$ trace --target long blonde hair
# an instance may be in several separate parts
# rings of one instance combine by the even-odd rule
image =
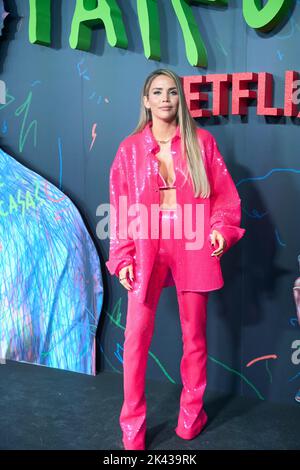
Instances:
[[[187,155],[187,168],[192,181],[195,198],[200,196],[206,199],[210,194],[210,186],[206,172],[202,156],[202,144],[198,141],[195,122],[190,113],[186,102],[180,77],[172,71],[167,69],[158,69],[151,73],[146,79],[141,96],[141,105],[139,122],[132,134],[135,134],[143,130],[149,121],[152,121],[151,110],[144,107],[144,96],[148,96],[152,81],[159,75],[165,75],[173,79],[176,85],[179,98],[179,104],[177,116],[177,124],[178,122],[181,138],[181,144],[182,156]]]

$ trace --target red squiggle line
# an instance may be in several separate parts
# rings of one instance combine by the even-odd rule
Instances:
[[[63,197],[56,199],[51,197],[48,192],[48,186],[49,184],[46,180],[44,190],[45,190],[45,194],[48,200],[49,200],[56,203],[60,202],[67,198],[67,197],[65,194]]]
[[[246,367],[248,367],[259,361],[263,360],[272,359],[277,359],[278,357],[277,355],[273,354],[270,355],[262,356],[255,359],[254,359],[247,364]]]

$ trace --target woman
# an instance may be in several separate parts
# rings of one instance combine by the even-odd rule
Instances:
[[[140,122],[134,132],[121,143],[110,171],[111,232],[109,260],[106,264],[111,274],[116,274],[124,288],[128,290],[128,304],[123,359],[124,381],[124,401],[120,417],[124,449],[145,450],[146,418],[145,377],[148,352],[152,338],[156,308],[163,287],[176,284],[183,341],[183,355],[180,368],[183,386],[176,434],[183,439],[193,439],[205,426],[207,419],[203,406],[203,397],[206,385],[206,311],[208,292],[222,287],[223,281],[219,257],[244,235],[244,230],[240,228],[240,199],[212,135],[204,129],[198,129],[187,107],[180,78],[172,71],[161,69],[150,74],[146,80],[142,94]]]

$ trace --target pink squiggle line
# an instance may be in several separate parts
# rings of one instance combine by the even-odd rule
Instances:
[[[90,146],[90,151],[91,151],[95,142],[97,135],[96,131],[97,125],[97,123],[95,123],[94,125],[93,123],[92,132],[92,142]]]
[[[52,202],[57,203],[62,201],[67,198],[67,195],[65,195],[62,197],[57,199],[53,198],[49,195],[48,186],[49,186],[49,182],[46,181],[44,185],[44,188],[45,194],[48,200],[50,200]]]
[[[247,364],[246,367],[250,367],[250,366],[259,361],[270,359],[277,359],[278,357],[277,355],[273,354],[270,355],[262,356],[254,359]]]

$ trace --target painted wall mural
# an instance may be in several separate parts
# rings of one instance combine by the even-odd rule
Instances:
[[[3,0],[0,0],[0,36],[1,38],[3,27],[4,29],[4,21],[7,16],[8,16],[8,12],[6,12],[4,7]],[[1,80],[0,81],[0,104],[4,104],[6,95],[5,82]]]
[[[95,335],[102,305],[102,280],[97,253],[78,211],[68,197],[48,181],[26,168],[5,152],[0,149],[0,319],[0,354],[1,358],[23,361],[95,375]]]
[[[99,18],[96,2],[89,2],[94,9],[83,11],[84,2],[54,1],[48,17],[48,47],[28,35],[35,12],[41,2],[8,1],[4,4],[15,20],[8,23],[14,39],[0,41],[0,54],[4,50],[1,79],[6,82],[6,102],[0,105],[0,142],[2,159],[17,168],[17,160],[45,178],[38,188],[29,175],[27,183],[11,178],[10,184],[2,171],[0,182],[0,228],[7,227],[7,220],[16,220],[14,234],[21,220],[40,224],[39,216],[44,209],[47,222],[43,227],[41,249],[48,248],[47,257],[53,255],[62,270],[69,246],[67,242],[59,258],[52,237],[69,232],[65,225],[70,216],[84,241],[87,235],[74,214],[71,201],[78,207],[104,265],[108,255],[108,239],[103,240],[98,236],[99,206],[109,201],[108,180],[110,166],[120,141],[134,129],[139,116],[139,94],[146,75],[158,67],[169,67],[185,78],[186,94],[198,125],[205,127],[214,134],[241,196],[246,237],[222,261],[225,278],[225,288],[211,295],[209,306],[208,337],[209,353],[208,388],[266,400],[296,403],[300,386],[300,330],[297,314],[297,288],[300,221],[298,211],[300,168],[298,150],[300,105],[292,99],[299,76],[297,44],[300,38],[300,1],[284,2],[264,2],[265,7],[259,11],[258,2],[247,1],[249,9],[245,10],[239,0],[228,2],[205,2],[117,0],[109,3],[119,7],[120,16]],[[169,287],[163,292],[157,314],[155,333],[149,354],[148,377],[180,383],[181,334],[174,291]],[[107,289],[102,310],[102,327],[96,336],[99,367],[122,374],[122,357],[127,304],[125,290],[104,271]],[[83,354],[86,337],[91,348],[92,337],[86,332],[95,330],[102,295],[100,278],[92,267],[93,251],[91,247],[85,261],[93,273],[94,299],[90,298],[82,320],[87,329],[75,332]],[[21,350],[47,359],[52,350],[47,341],[32,340],[37,325],[25,309],[21,317],[30,342],[19,346]],[[71,263],[67,283],[63,285],[61,305],[65,304],[71,288],[75,288],[78,305],[84,301],[83,293],[85,265],[74,272]],[[16,277],[20,276],[15,248],[1,238],[1,255],[6,268],[9,259],[6,246],[14,253],[12,267]],[[207,53],[203,55],[187,44],[200,36]],[[42,294],[46,268],[41,266],[41,276],[33,281]],[[5,338],[22,327],[5,321]],[[20,309],[16,290],[9,290],[13,309]],[[86,39],[80,32],[83,16],[90,21]],[[121,27],[126,34],[127,47],[118,47]],[[196,29],[192,38],[190,24],[183,29],[184,17],[189,17]],[[81,253],[86,242],[70,238],[70,244],[79,243]],[[39,305],[40,299],[31,292],[30,301]],[[195,63],[207,66],[207,72],[195,69]],[[49,316],[43,312],[43,325],[46,329]],[[14,346],[5,341],[6,352]],[[30,34],[40,37],[41,32],[32,30]],[[72,30],[74,45],[69,47]],[[25,246],[17,254],[27,253]],[[54,289],[53,275],[49,286]]]

